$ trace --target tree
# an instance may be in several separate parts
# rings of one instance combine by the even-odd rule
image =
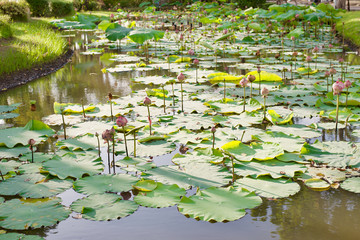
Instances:
[[[338,8],[345,9],[346,7],[346,0],[337,0],[335,6],[336,9],[340,9]]]

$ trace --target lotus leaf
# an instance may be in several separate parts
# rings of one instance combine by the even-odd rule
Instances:
[[[140,191],[147,192],[153,191],[157,186],[157,183],[155,181],[151,180],[141,180],[137,182],[134,186],[134,188]]]
[[[295,194],[300,191],[300,185],[288,179],[281,178],[279,179],[274,179],[268,176],[263,176],[255,179],[247,177],[240,179],[236,181],[236,186],[247,189],[247,190],[252,191],[263,197],[270,198],[282,198],[290,196]]]
[[[106,37],[108,39],[112,41],[115,41],[120,40],[126,37],[132,30],[132,29],[124,27],[116,23],[115,23],[108,26],[105,31]]]
[[[0,163],[0,170],[3,175],[7,174],[7,173],[12,171],[16,171],[16,170],[21,164],[21,163],[11,160],[12,161],[1,160]],[[1,192],[1,188],[0,190]]]
[[[288,135],[284,133],[280,132],[271,132],[267,132],[262,134],[256,135],[252,135],[253,139],[260,140],[264,142],[269,142],[278,143],[285,151],[290,152],[300,152],[302,147],[305,142],[306,141],[299,137],[295,137],[292,135]]]
[[[11,232],[13,233],[8,233],[4,234],[0,233],[0,240],[43,240],[45,239],[41,237],[36,235],[26,235],[18,233],[17,233]]]
[[[273,109],[269,109],[267,112],[268,119],[274,124],[279,125],[285,124],[290,122],[292,119],[294,113],[292,111],[288,114],[284,116],[282,116],[274,110]]]
[[[84,218],[91,220],[101,221],[105,221],[117,219],[125,217],[133,213],[137,210],[138,206],[135,202],[122,200],[120,196],[115,194],[104,193],[100,194],[91,195],[87,197],[80,199],[74,202],[70,207],[75,211],[81,213]]]
[[[139,204],[146,207],[159,208],[168,207],[179,203],[182,195],[183,197],[186,193],[186,192],[183,188],[179,188],[176,184],[172,185],[165,185],[159,182],[158,181],[156,188],[149,192],[148,191],[142,192],[141,191],[138,195],[134,197],[134,201]]]
[[[323,180],[318,178],[311,178],[313,179],[308,179],[304,181],[305,185],[313,190],[320,191],[328,190],[330,188],[330,184]]]
[[[341,187],[342,188],[348,191],[356,193],[360,193],[360,177],[352,177],[347,179],[340,185]]]
[[[242,217],[246,214],[245,209],[249,208],[253,208],[261,204],[262,202],[261,198],[252,193],[242,189],[238,190],[231,188],[224,189],[220,188],[212,187],[205,190],[198,191],[197,194],[190,197],[183,197],[178,205],[178,210],[186,216],[205,221],[214,221],[219,222],[230,221],[234,221]]]
[[[0,219],[4,219],[0,222],[0,226],[7,229],[21,230],[25,230],[31,228],[40,228],[44,226],[51,226],[61,221],[66,219],[69,215],[70,211],[63,208],[60,203],[61,199],[57,198],[52,199],[32,200],[24,200],[14,199],[6,202],[0,205]]]
[[[260,77],[259,78],[259,73],[256,71],[250,71],[252,72],[248,72],[245,76],[252,75],[256,77],[255,82],[258,82],[261,78],[261,82],[282,82],[282,78],[276,74],[274,73],[270,73],[265,71],[261,71],[260,73]]]
[[[133,185],[139,180],[137,178],[130,175],[122,174],[115,175],[96,175],[83,178],[77,180],[74,184],[74,190],[80,193],[87,194],[99,194],[107,192],[111,192],[118,193],[131,190]]]

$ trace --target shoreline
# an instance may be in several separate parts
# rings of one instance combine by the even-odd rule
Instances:
[[[0,93],[6,92],[8,90],[20,86],[37,79],[44,76],[48,75],[60,69],[71,60],[72,55],[73,57],[74,50],[68,49],[64,54],[52,61],[44,64],[35,66],[30,69],[18,71],[8,75],[0,76]]]

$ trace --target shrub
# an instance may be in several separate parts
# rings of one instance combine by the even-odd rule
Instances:
[[[10,16],[6,15],[0,15],[0,39],[3,38],[11,38],[13,35],[11,28],[9,22],[10,24]]]
[[[25,0],[29,3],[31,12],[33,16],[49,16],[50,14],[50,8],[48,0]]]
[[[236,3],[237,3],[239,8],[244,9],[245,7],[249,8],[250,7],[256,8],[258,7],[262,7],[262,5],[266,3],[266,0],[237,0]]]
[[[73,4],[77,11],[84,10],[91,11],[95,10],[99,10],[101,7],[101,1],[91,0],[73,0]]]
[[[28,21],[30,13],[29,6],[25,1],[18,1],[18,2],[7,0],[0,0],[0,14],[2,14],[9,15],[12,20],[17,21]]]
[[[51,10],[51,15],[57,17],[65,16],[70,15],[74,13],[74,6],[72,2],[71,1],[59,0],[51,0],[50,4]]]
[[[117,0],[103,0],[103,5],[104,3],[103,8],[104,6],[105,10],[110,9],[115,9],[113,8],[118,7],[118,5],[117,5],[119,1]]]

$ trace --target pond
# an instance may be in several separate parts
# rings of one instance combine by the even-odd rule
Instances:
[[[233,120],[222,99],[224,92],[224,81],[210,82],[207,75],[217,71],[222,71],[232,75],[242,75],[255,70],[260,63],[267,71],[281,75],[280,71],[285,67],[289,69],[290,53],[293,49],[290,41],[284,49],[279,41],[270,46],[263,42],[259,46],[245,43],[237,44],[248,49],[238,54],[238,49],[230,42],[219,44],[219,48],[223,47],[229,50],[215,57],[208,48],[198,49],[200,62],[199,79],[200,85],[195,85],[195,71],[189,63],[171,63],[170,72],[166,60],[170,48],[174,51],[178,46],[177,42],[170,44],[166,41],[159,41],[157,50],[150,48],[150,54],[158,54],[159,58],[152,58],[153,64],[130,54],[140,51],[135,44],[121,42],[122,48],[98,53],[89,53],[89,50],[103,46],[99,41],[99,32],[70,30],[62,33],[71,41],[74,54],[70,62],[57,72],[0,94],[0,105],[10,105],[16,103],[22,103],[15,112],[21,114],[17,118],[1,121],[0,129],[6,127],[22,127],[32,120],[39,120],[43,121],[59,132],[59,140],[63,139],[60,115],[50,118],[54,113],[54,103],[73,103],[96,106],[107,111],[107,118],[100,115],[88,118],[89,122],[109,120],[109,108],[108,97],[109,91],[121,100],[115,100],[114,112],[127,115],[131,125],[138,116],[124,110],[128,102],[135,106],[141,104],[146,88],[161,89],[160,84],[150,82],[157,78],[175,79],[179,72],[184,72],[188,76],[190,84],[184,84],[184,89],[187,89],[185,115],[177,110],[180,106],[180,96],[176,100],[176,107],[172,106],[172,98],[167,98],[167,115],[162,114],[162,108],[155,110],[154,105],[150,108],[154,115],[165,116],[189,116],[203,113],[201,107],[195,102],[208,103],[207,107],[222,114],[225,120],[212,120],[220,124],[227,120],[234,126],[233,121],[247,121],[243,119]],[[107,238],[172,239],[328,239],[356,239],[360,222],[360,194],[347,191],[335,185],[326,191],[313,190],[304,184],[300,167],[293,173],[302,180],[298,182],[300,191],[284,198],[262,197],[261,205],[246,210],[246,216],[234,221],[212,223],[185,217],[179,212],[176,206],[161,208],[149,208],[141,206],[129,216],[109,221],[94,221],[85,219],[74,211],[64,220],[53,226],[32,230],[16,231],[20,233],[42,236],[46,239],[96,239],[100,236]],[[263,82],[271,91],[268,101],[269,109],[274,109],[281,114],[283,106],[288,106],[296,113],[292,121],[295,125],[310,126],[317,131],[315,135],[310,134],[305,143],[311,145],[320,142],[335,142],[335,132],[331,120],[318,116],[309,104],[314,105],[323,92],[306,95],[310,90],[305,87],[312,86],[318,79],[323,84],[325,80],[321,75],[308,76],[295,73],[294,81],[301,84],[285,86],[282,90],[273,83]],[[319,68],[327,69],[329,59],[335,60],[344,55],[350,77],[354,82],[358,75],[360,58],[352,53],[327,52],[324,46],[317,61]],[[183,137],[173,135],[177,146],[170,150],[156,156],[157,147],[147,152],[146,161],[152,160],[156,167],[171,165],[176,166],[178,156],[182,151]],[[239,134],[244,133],[246,141],[254,140],[251,135],[262,136],[264,129],[275,131],[289,131],[284,129],[275,129],[284,125],[264,123],[257,121],[256,124],[243,124],[232,129],[238,137],[232,140],[240,140]],[[350,126],[340,125],[339,139],[342,148],[345,142],[359,142],[358,135],[353,133],[358,127],[358,121],[353,120]],[[61,199],[62,205],[69,207],[73,202],[86,196],[71,188],[57,195]],[[228,82],[225,87],[227,98],[238,99],[237,106],[241,111],[243,89]],[[321,45],[320,41],[306,39],[298,43],[297,49],[300,53],[309,46]],[[106,176],[109,170],[107,160],[106,145],[101,144],[101,157],[104,167],[101,171]],[[54,151],[56,139],[39,145],[39,150],[48,153]],[[137,170],[119,165],[115,168],[117,173],[132,173],[138,176]],[[197,143],[202,146],[211,146],[207,141],[188,142],[189,152],[193,153]],[[263,98],[256,96],[252,106],[262,114],[261,106]],[[153,129],[168,127],[165,131],[170,136],[174,129],[164,121]],[[147,117],[144,109],[140,109],[140,122],[147,126]],[[260,48],[263,59],[259,60],[254,54],[245,54]],[[132,190],[122,197],[133,200],[138,191]],[[211,136],[209,130],[205,135],[198,129],[194,129],[196,137]],[[209,30],[199,29],[190,34],[189,39]],[[152,101],[159,107],[163,99],[151,96]],[[185,194],[189,197],[196,193],[196,188],[189,188]],[[30,111],[30,100],[36,100],[36,111]],[[142,62],[152,69],[139,66],[131,67],[125,66]],[[328,168],[339,172],[349,168],[335,166]],[[126,155],[122,148],[115,160],[120,160]],[[334,180],[321,173],[314,173],[327,181]],[[218,149],[225,143],[222,135],[219,135]],[[75,125],[82,122],[81,117],[75,115]],[[280,61],[276,55],[280,51],[285,60]],[[293,74],[287,71],[284,76],[290,80]],[[330,42],[331,35],[325,35],[325,43]],[[249,34],[242,33],[237,36],[240,40]],[[147,128],[144,135],[139,132],[139,138],[144,138],[148,132]],[[175,91],[179,95],[179,84],[175,84]],[[330,110],[323,104],[318,110]],[[288,149],[293,144],[284,142],[284,146]],[[347,175],[357,176],[357,169]],[[171,95],[171,84],[165,87]],[[186,125],[190,129],[193,125],[190,120]],[[321,165],[317,162],[319,169],[329,169]],[[253,91],[257,95],[257,81]],[[15,197],[3,196],[7,201]],[[57,145],[59,152],[66,150]],[[298,64],[308,64],[298,59]],[[217,125],[217,135],[222,127]],[[204,118],[205,129],[208,119]],[[354,116],[358,112],[354,106]],[[229,160],[223,164],[229,166]],[[257,34],[250,34],[254,39]],[[246,88],[246,95],[251,92]],[[314,166],[306,164],[309,169]],[[295,178],[287,176],[290,181]],[[339,73],[340,66],[336,65]],[[358,157],[354,152],[354,159]],[[256,175],[261,178],[262,174]]]

